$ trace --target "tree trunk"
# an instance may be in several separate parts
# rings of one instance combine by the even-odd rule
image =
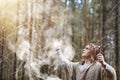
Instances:
[[[94,26],[94,13],[92,13],[91,25],[90,32],[90,40],[93,40],[94,36],[94,29],[95,31]],[[93,8],[94,10],[94,7]]]
[[[106,37],[105,30],[105,24],[106,18],[105,5],[105,0],[101,0],[101,6],[100,10],[101,8],[100,17],[100,25],[99,29],[100,37],[100,43],[103,48],[102,51],[103,55],[106,55],[104,54],[105,50],[105,35]]]
[[[116,7],[115,10],[116,17],[115,20],[115,32],[116,30],[115,37],[115,55],[116,53],[115,60],[115,64],[117,76],[117,80],[119,80],[119,26],[118,19],[119,21],[118,17],[119,13],[118,14],[119,10],[119,5],[116,4],[118,4],[119,1],[117,0],[115,0],[115,5],[117,5]]]
[[[2,79],[3,75],[2,77],[3,69],[3,54],[4,42],[4,34],[2,28],[0,31],[0,40],[1,38],[0,45],[0,80],[2,80]]]
[[[13,69],[13,74],[14,72],[13,76],[13,80],[16,80],[16,75],[17,63],[17,58],[16,53],[14,53],[14,57],[13,62],[14,62]],[[17,20],[16,27],[18,27],[19,23],[18,16],[19,18],[19,0],[18,0],[17,5],[17,10],[16,14],[17,16]],[[17,36],[18,28],[16,32],[16,38],[15,36],[16,40],[16,44],[17,43],[18,35]]]
[[[75,10],[75,5],[74,0],[71,0],[71,5],[73,13]]]
[[[89,20],[88,16],[89,16],[88,4],[88,0],[85,0],[84,5],[84,12],[85,16],[84,14],[84,20],[85,32],[85,45],[89,43]]]

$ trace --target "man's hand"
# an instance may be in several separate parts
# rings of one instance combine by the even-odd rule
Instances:
[[[106,67],[106,63],[102,54],[100,53],[98,54],[97,55],[97,60],[101,63],[103,67]]]
[[[62,47],[62,41],[57,39],[53,39],[53,45],[56,50],[59,49],[63,48]]]

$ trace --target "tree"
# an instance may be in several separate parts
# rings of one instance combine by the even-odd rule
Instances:
[[[99,30],[100,34],[100,39],[101,43],[100,41],[101,45],[102,46],[103,46],[102,52],[104,53],[105,49],[104,45],[105,47],[105,39],[104,38],[106,37],[105,30],[105,26],[106,28],[105,24],[106,18],[106,13],[105,8],[106,10],[105,4],[105,0],[100,0],[101,7],[100,8],[101,12],[100,10],[100,27],[99,25],[100,29],[99,27],[100,32]],[[104,55],[104,54],[103,53],[103,55]]]
[[[89,12],[88,8],[89,10],[88,5],[88,0],[85,0],[84,5],[84,21],[85,33],[85,45],[89,43]]]
[[[119,13],[119,5],[116,4],[118,4],[119,1],[117,0],[115,0],[115,5],[117,5],[116,7],[115,10],[115,17],[116,15],[115,20],[115,32],[116,30],[115,35],[115,55],[116,53],[115,59],[115,63],[116,71],[118,78],[117,76],[117,80],[119,80],[119,44],[120,46],[119,41],[119,15],[118,17]]]
[[[2,76],[3,77],[2,75],[3,71],[3,55],[4,43],[4,29],[3,31],[2,27],[1,25],[0,34],[0,80],[2,80]]]

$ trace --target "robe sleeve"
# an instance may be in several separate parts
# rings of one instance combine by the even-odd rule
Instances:
[[[78,66],[76,65],[80,63],[78,62],[72,62],[65,58],[65,56],[63,55],[61,50],[57,50],[57,53],[58,57],[62,64],[63,65],[74,67]]]
[[[110,80],[117,80],[115,69],[113,67],[106,63],[106,67],[104,68],[106,77]]]
[[[62,66],[65,66],[68,70],[70,76],[71,78],[74,73],[75,75],[75,70],[76,68],[79,64],[79,62],[72,62],[65,58],[65,56],[63,55],[61,50],[57,50],[57,53],[58,57],[62,64]]]

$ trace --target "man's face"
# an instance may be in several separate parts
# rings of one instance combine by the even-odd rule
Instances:
[[[91,53],[92,51],[90,45],[88,45],[83,49],[82,53],[82,57],[86,58],[90,58],[91,57]]]

